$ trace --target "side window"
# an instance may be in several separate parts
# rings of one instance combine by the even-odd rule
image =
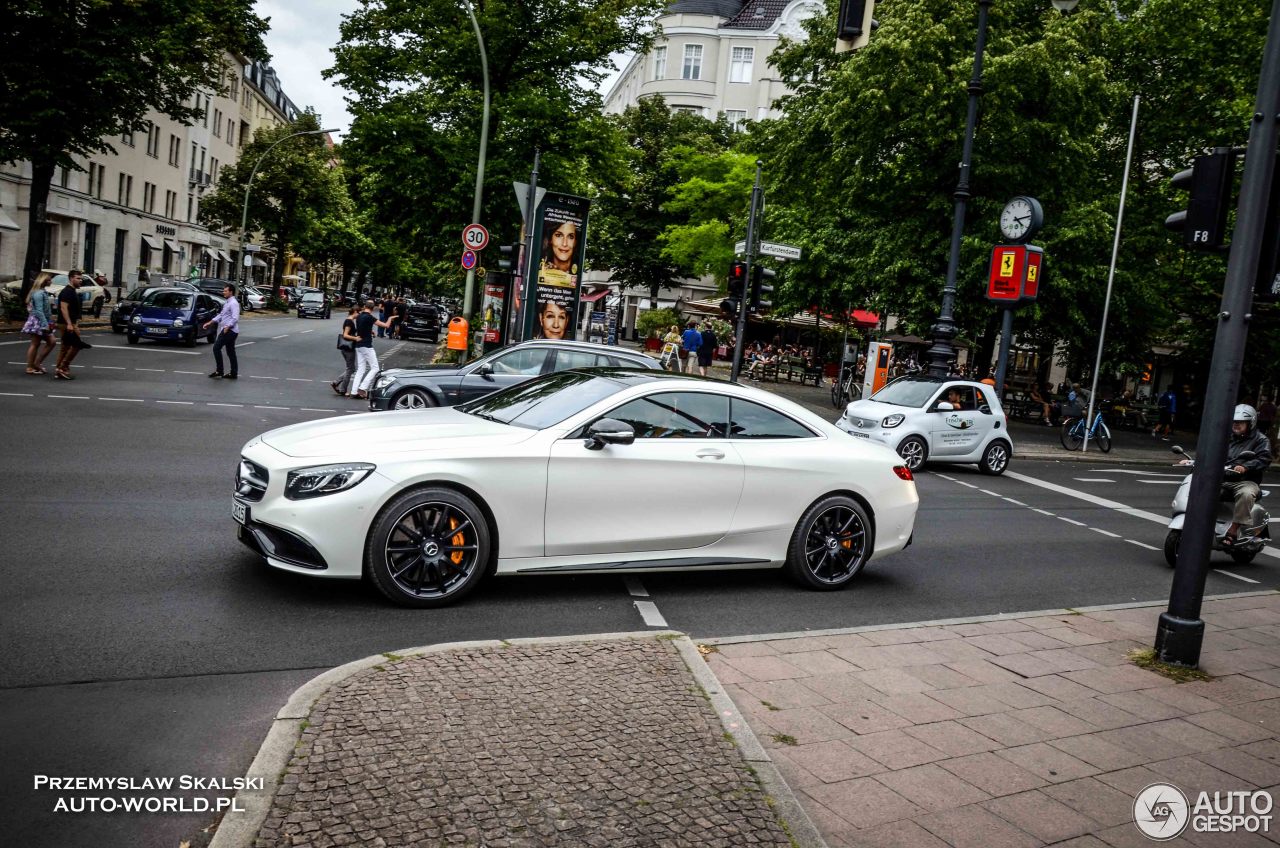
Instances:
[[[596,367],[605,364],[605,358],[594,353],[574,350],[559,349],[556,354],[554,370],[559,371],[580,368]]]
[[[492,365],[494,373],[499,374],[536,376],[540,374],[549,351],[545,348],[532,347],[513,351],[494,360]]]
[[[983,390],[979,389],[974,389],[977,401],[976,409],[980,412],[988,415],[992,414],[990,404]]]
[[[742,439],[814,438],[815,434],[803,425],[780,413],[755,403],[734,398],[731,402],[731,438]]]
[[[631,401],[603,416],[628,423],[632,426],[638,439],[679,438],[723,438],[729,416],[729,398],[720,395],[686,392],[670,392],[651,395]]]
[[[973,387],[954,385],[946,388],[938,397],[933,409],[937,410],[937,404],[941,402],[950,402],[957,410],[975,410],[976,406]]]

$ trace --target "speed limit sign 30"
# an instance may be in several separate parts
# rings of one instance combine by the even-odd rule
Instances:
[[[486,247],[489,241],[489,234],[486,228],[482,225],[477,223],[473,223],[464,228],[462,235],[462,241],[465,248],[474,251],[481,251]]]

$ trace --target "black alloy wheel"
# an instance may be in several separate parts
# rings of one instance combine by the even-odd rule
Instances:
[[[384,509],[374,526],[366,547],[366,566],[373,582],[382,594],[396,604],[422,608],[443,606],[457,601],[475,588],[486,572],[490,554],[489,528],[483,514],[471,499],[453,490],[434,488],[408,492],[396,499]]]
[[[789,547],[786,568],[791,577],[803,585],[817,590],[831,590],[841,588],[853,579],[864,567],[873,549],[871,526],[863,507],[848,496],[834,495],[820,501],[808,510],[798,524]]]

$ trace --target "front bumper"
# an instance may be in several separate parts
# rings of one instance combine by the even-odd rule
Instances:
[[[893,448],[897,443],[896,436],[900,436],[901,428],[887,429],[877,426],[869,428],[859,428],[854,426],[846,416],[842,415],[834,424],[843,431],[861,440],[866,440]]]
[[[171,325],[158,325],[150,324],[136,325],[131,323],[126,325],[129,333],[140,338],[159,340],[181,341],[190,337],[196,330],[191,324],[182,328],[175,328]]]

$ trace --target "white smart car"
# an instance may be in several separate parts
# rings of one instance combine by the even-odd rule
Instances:
[[[851,402],[836,424],[847,433],[894,448],[912,471],[919,469],[926,461],[944,463],[976,463],[984,474],[1000,475],[1006,470],[1014,449],[1004,412],[993,388],[983,383],[923,376],[896,379],[869,399]]]

